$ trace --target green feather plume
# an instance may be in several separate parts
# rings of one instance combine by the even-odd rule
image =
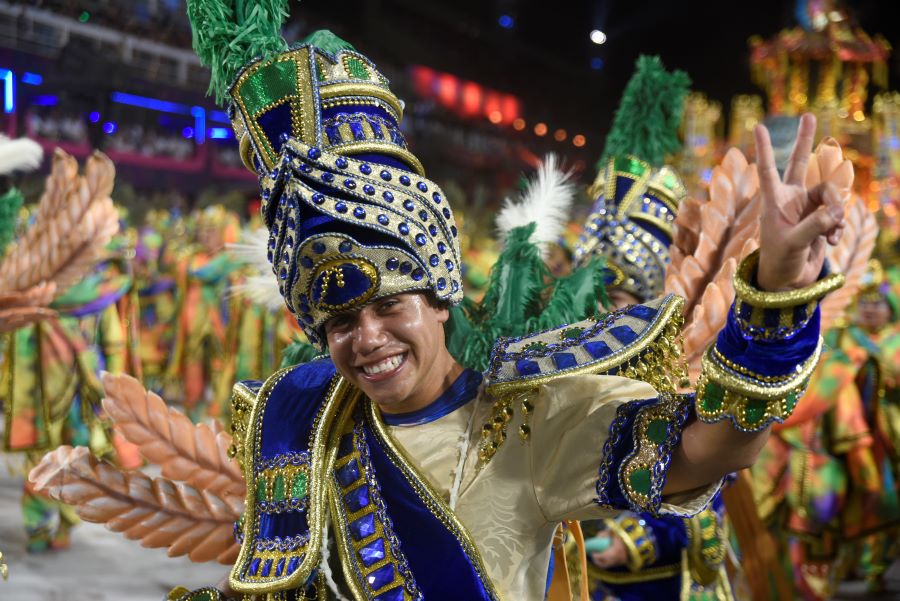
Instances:
[[[193,47],[203,64],[211,69],[209,93],[214,94],[217,102],[223,104],[228,88],[242,67],[256,57],[265,57],[287,49],[288,45],[280,33],[282,24],[288,14],[287,8],[288,0],[187,0],[187,13],[193,29]]]
[[[610,131],[598,168],[603,169],[610,157],[620,157],[630,154],[649,163],[653,167],[663,166],[666,155],[676,152],[680,147],[677,133],[682,119],[684,102],[691,82],[689,76],[681,70],[667,72],[658,56],[642,56],[638,58],[635,71],[625,88]]]
[[[282,355],[281,368],[284,368],[303,363],[309,362],[321,353],[318,349],[309,343],[298,340],[293,340],[283,351]]]
[[[7,192],[0,197],[0,259],[4,256],[5,249],[14,239],[18,214],[23,204],[24,200],[20,191],[15,188],[10,188]]]
[[[488,370],[491,350],[499,337],[512,337],[579,321],[598,314],[598,302],[608,305],[605,294],[605,269],[603,260],[598,258],[564,278],[553,280],[541,258],[539,248],[529,240],[536,226],[532,224],[511,229],[505,247],[491,273],[489,287],[482,302],[478,304],[468,299],[458,306],[451,309],[451,316],[446,328],[447,347],[453,357],[463,366],[482,371]]]
[[[328,30],[317,30],[306,37],[303,41],[304,44],[309,44],[326,52],[333,54],[343,50],[355,50],[355,48],[349,43]]]

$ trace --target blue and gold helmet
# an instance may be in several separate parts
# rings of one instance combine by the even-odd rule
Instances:
[[[605,257],[609,271],[613,274],[607,286],[623,289],[644,302],[663,294],[666,268],[670,261],[668,249],[673,239],[673,226],[680,203],[686,196],[686,188],[675,170],[665,164],[666,155],[679,151],[678,131],[690,82],[689,76],[680,71],[667,72],[658,57],[640,56],[635,71],[625,89],[608,136],[596,179],[589,191],[595,202],[574,250],[574,266],[583,265],[596,255]]]
[[[686,189],[676,172],[667,166],[655,170],[646,162],[629,155],[622,158],[610,158],[590,188],[590,195],[596,199],[574,250],[574,260],[576,267],[585,264],[594,256],[604,256],[612,276],[609,286],[623,289],[644,302],[663,294],[666,269],[670,260],[668,250],[673,238],[673,224],[681,201],[686,195]]]
[[[261,213],[269,233],[267,254],[284,299],[312,343],[324,347],[322,327],[332,315],[359,308],[376,299],[409,291],[431,291],[439,302],[452,306],[463,300],[458,233],[451,208],[438,186],[426,178],[422,164],[409,150],[400,128],[404,104],[391,92],[387,80],[370,60],[329,31],[317,31],[300,44],[289,48],[277,34],[282,16],[280,4],[266,4],[242,15],[223,9],[229,5],[193,0],[187,4],[195,32],[195,48],[207,64],[213,65],[213,88],[225,99],[244,163],[258,175],[262,192]],[[270,33],[252,42],[237,36],[241,57],[262,55],[242,63],[229,42],[237,31]]]

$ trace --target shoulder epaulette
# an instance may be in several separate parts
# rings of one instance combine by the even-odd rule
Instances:
[[[229,455],[235,459],[243,467],[243,452],[244,442],[252,410],[263,382],[255,380],[237,382],[233,387],[231,401],[231,424],[232,444],[229,449]]]
[[[559,377],[580,374],[623,375],[647,380],[660,387],[656,377],[672,370],[666,369],[680,360],[680,347],[676,342],[683,320],[682,312],[684,300],[676,295],[667,295],[644,304],[629,306],[602,316],[596,320],[591,319],[520,337],[499,339],[494,348],[486,381],[488,391],[496,394],[534,387]]]

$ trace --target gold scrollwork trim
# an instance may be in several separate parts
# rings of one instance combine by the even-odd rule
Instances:
[[[322,85],[319,90],[320,97],[323,101],[335,98],[350,96],[368,96],[376,98],[388,104],[391,109],[402,119],[403,109],[397,97],[388,89],[373,83],[361,82],[326,84]]]
[[[759,250],[750,254],[743,260],[735,273],[734,284],[736,295],[742,301],[754,307],[771,308],[783,308],[806,304],[819,300],[827,294],[843,286],[846,277],[839,273],[833,273],[804,288],[779,292],[769,292],[760,290],[750,284],[752,276],[758,266],[759,258]]]
[[[396,156],[408,164],[420,176],[425,177],[425,171],[424,167],[417,157],[409,151],[397,145],[386,142],[365,141],[353,143],[343,144],[333,149],[337,154],[349,155],[371,153],[382,153]]]
[[[391,458],[398,463],[404,476],[434,516],[443,523],[458,540],[480,578],[489,596],[496,599],[500,596],[491,580],[477,546],[465,527],[453,511],[425,478],[420,475],[401,447],[397,445],[384,423],[373,401],[368,401],[368,417],[374,426],[374,431],[382,441]]]
[[[650,327],[638,340],[624,347],[609,357],[600,361],[589,363],[577,368],[563,372],[550,374],[529,379],[520,379],[497,383],[489,386],[487,390],[491,395],[498,396],[509,394],[513,392],[538,387],[564,376],[604,373],[625,363],[645,351],[651,342],[663,333],[673,319],[680,319],[685,300],[677,295],[671,295],[664,300],[654,321]]]

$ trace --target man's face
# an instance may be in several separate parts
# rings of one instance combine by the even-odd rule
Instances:
[[[858,308],[858,321],[860,326],[872,333],[876,333],[883,329],[888,323],[891,317],[891,312],[890,307],[884,299],[868,299],[864,298],[859,301]]]
[[[449,309],[434,307],[424,293],[406,293],[379,299],[357,311],[340,314],[325,322],[325,331],[332,359],[339,372],[388,413],[403,413],[424,407],[440,395],[447,374],[455,363],[446,348],[443,325],[449,318]]]

